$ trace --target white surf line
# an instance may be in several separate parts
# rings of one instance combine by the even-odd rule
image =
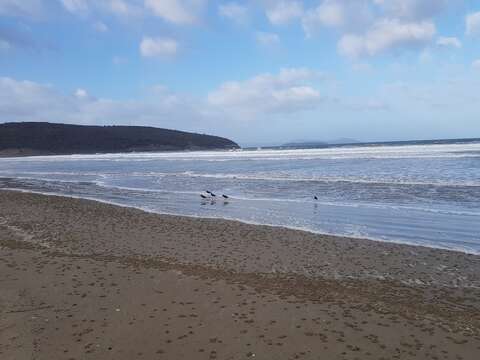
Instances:
[[[29,193],[43,195],[87,200],[125,208],[137,209],[147,213],[187,218],[216,220],[217,219],[242,223],[251,225],[264,226],[274,228],[279,228],[288,229],[305,232],[317,235],[334,237],[339,239],[346,238],[402,245],[453,252],[471,255],[480,255],[480,251],[464,247],[460,248],[452,248],[444,246],[438,246],[431,244],[423,244],[395,239],[388,239],[362,236],[351,234],[345,234],[317,231],[307,228],[284,225],[280,225],[265,223],[261,223],[242,219],[218,216],[203,216],[186,214],[174,213],[149,209],[148,207],[144,207],[129,205],[101,199],[56,193],[52,193],[12,188],[0,188],[0,191],[7,191]]]

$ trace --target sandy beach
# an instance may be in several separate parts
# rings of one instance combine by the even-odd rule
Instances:
[[[478,359],[480,352],[480,256],[422,247],[320,235],[277,227],[259,226],[224,220],[200,219],[154,214],[93,201],[0,190],[0,359],[6,359],[397,359]]]

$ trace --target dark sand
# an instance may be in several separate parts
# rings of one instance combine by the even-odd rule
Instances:
[[[316,235],[305,232],[225,221],[159,215],[90,201],[5,191],[0,191],[0,359],[249,359],[480,359],[480,257],[456,252],[354,239]]]

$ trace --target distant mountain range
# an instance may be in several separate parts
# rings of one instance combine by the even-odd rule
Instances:
[[[314,148],[327,147],[331,145],[355,144],[361,143],[358,141],[353,139],[345,138],[340,138],[335,140],[323,141],[316,141],[298,140],[283,144],[281,147],[302,148]]]
[[[144,152],[161,151],[235,149],[239,148],[238,144],[228,139],[220,137],[158,128],[137,126],[89,126],[49,123],[44,122],[23,122],[19,123],[8,123],[0,124],[0,156],[20,156],[66,154],[118,153],[119,152]]]
[[[338,138],[340,139],[336,139],[328,141],[326,142],[330,145],[339,145],[352,144],[356,144],[361,143],[361,141],[349,138]]]
[[[459,144],[480,143],[480,138],[467,138],[445,139],[412,140],[396,141],[359,142],[353,139],[344,138],[326,142],[315,141],[293,142],[288,143],[278,146],[263,146],[262,149],[311,149],[318,148],[341,147],[356,147],[360,146],[364,147],[369,146],[397,146],[420,145],[431,145],[454,144]]]

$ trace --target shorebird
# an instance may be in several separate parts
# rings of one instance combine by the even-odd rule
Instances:
[[[221,196],[226,199],[230,199],[228,198],[230,197],[224,194]]]
[[[314,200],[318,200],[318,197],[316,196],[314,196]]]
[[[202,194],[199,195],[204,199],[208,199],[206,198],[208,197]]]
[[[212,197],[216,197],[216,196],[213,192],[209,192]]]
[[[212,194],[211,191],[207,190],[205,192],[209,194]]]

